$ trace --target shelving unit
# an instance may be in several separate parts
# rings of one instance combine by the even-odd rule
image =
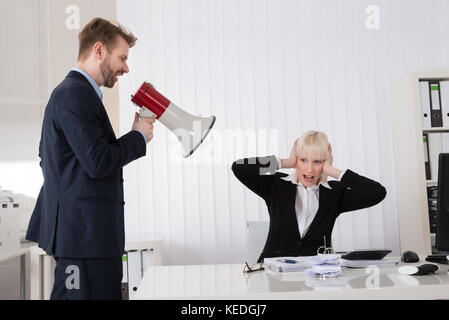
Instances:
[[[449,132],[449,128],[445,127],[423,129],[422,122],[419,81],[425,79],[449,79],[449,70],[429,71],[409,73],[391,83],[392,134],[393,138],[395,170],[396,174],[396,189],[400,243],[401,251],[412,250],[420,254],[426,255],[431,254],[431,247],[434,242],[435,235],[430,233],[427,193],[427,186],[437,184],[437,180],[426,180],[423,145],[423,133]]]
[[[449,127],[443,127],[422,128],[423,134],[432,135],[440,134],[449,132]],[[443,73],[443,77],[436,77],[432,75],[430,79],[425,77],[421,77],[420,80],[431,80],[448,81],[449,77]],[[426,180],[427,187],[434,186],[438,186],[438,180],[434,178],[430,180]],[[435,243],[436,234],[432,232],[430,234],[431,242],[431,246],[434,247]],[[431,165],[438,164],[438,159],[432,159],[435,161],[431,161]],[[438,169],[435,165],[431,170],[437,171]],[[442,108],[442,117],[446,117]],[[441,152],[449,152],[449,150],[441,150]],[[441,84],[439,88],[441,94]],[[430,212],[430,204],[428,204],[429,210]],[[420,115],[422,118],[422,110]],[[433,156],[429,153],[429,157]],[[442,136],[440,140],[443,140]]]
[[[428,132],[434,133],[449,132],[449,128],[445,127],[439,127],[435,128],[432,128],[422,129],[423,133],[430,133]],[[449,80],[448,78],[447,80]]]

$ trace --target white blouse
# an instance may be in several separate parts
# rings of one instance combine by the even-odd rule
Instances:
[[[295,203],[295,208],[298,225],[299,230],[301,238],[306,234],[312,222],[315,217],[319,207],[319,186],[320,184],[327,188],[332,189],[327,182],[321,182],[317,185],[313,185],[307,188],[304,187],[302,183],[297,181],[296,170],[293,173],[286,177],[282,178],[283,180],[288,181],[296,185],[297,185],[297,189]],[[346,171],[346,170],[343,170],[338,179],[339,182]],[[278,160],[278,164],[279,170],[281,167],[280,158]]]

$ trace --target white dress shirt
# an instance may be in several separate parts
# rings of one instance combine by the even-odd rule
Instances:
[[[298,182],[297,176],[295,171],[287,177],[281,178],[286,181],[289,181],[294,184],[297,185],[297,189],[295,203],[295,208],[298,225],[299,230],[301,238],[306,234],[312,222],[315,217],[319,207],[319,186],[322,185],[328,189],[332,189],[327,182],[321,182],[317,185],[313,185],[305,188],[301,182]],[[343,170],[338,179],[339,182],[346,171],[346,170]],[[281,163],[279,158],[278,160],[278,164],[279,170],[281,167]]]

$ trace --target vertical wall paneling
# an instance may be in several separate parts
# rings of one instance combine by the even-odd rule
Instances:
[[[335,249],[344,250],[365,247],[389,247],[396,254],[400,252],[397,214],[390,103],[391,83],[412,70],[448,69],[448,43],[447,39],[449,4],[443,0],[436,0],[430,5],[424,0],[378,1],[287,0],[280,2],[261,0],[226,1],[218,0],[171,0],[131,1],[117,0],[117,19],[131,28],[140,39],[130,55],[131,73],[120,82],[121,128],[132,120],[132,113],[127,105],[129,96],[144,79],[152,80],[159,90],[191,114],[217,115],[215,127],[209,137],[191,158],[183,159],[177,142],[163,126],[157,123],[153,140],[148,146],[147,156],[132,167],[126,169],[128,191],[134,190],[139,197],[128,200],[141,204],[127,212],[127,238],[164,238],[165,262],[172,264],[240,262],[246,258],[245,235],[245,220],[269,220],[265,203],[235,179],[230,169],[232,161],[245,156],[275,154],[280,157],[287,157],[295,139],[309,129],[326,131],[333,146],[335,166],[342,169],[348,168],[379,181],[387,188],[388,194],[385,200],[375,207],[344,214],[337,220],[332,237]],[[371,5],[379,7],[379,29],[368,29],[366,8]]]
[[[50,93],[76,63],[79,29],[67,29],[66,22],[67,14],[65,10],[70,4],[79,7],[81,26],[95,16],[99,15],[114,19],[116,10],[114,3],[108,1],[66,1],[44,0],[40,1],[21,0],[13,2],[2,2],[0,6],[3,25],[8,26],[0,30],[4,42],[3,55],[0,65],[5,75],[1,80],[0,91],[0,171],[5,172],[0,178],[0,186],[18,193],[22,193],[36,198],[43,178],[31,179],[26,177],[41,177],[41,170],[39,166],[38,149],[44,112]],[[114,128],[118,128],[118,89],[105,91],[105,105]]]

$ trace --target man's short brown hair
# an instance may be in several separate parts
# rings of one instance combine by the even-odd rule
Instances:
[[[85,58],[88,52],[96,42],[100,42],[104,44],[108,52],[111,52],[115,47],[117,36],[121,36],[128,44],[130,48],[134,46],[137,40],[137,38],[128,30],[116,22],[112,22],[98,17],[95,18],[86,25],[79,34],[79,47],[78,60]]]

